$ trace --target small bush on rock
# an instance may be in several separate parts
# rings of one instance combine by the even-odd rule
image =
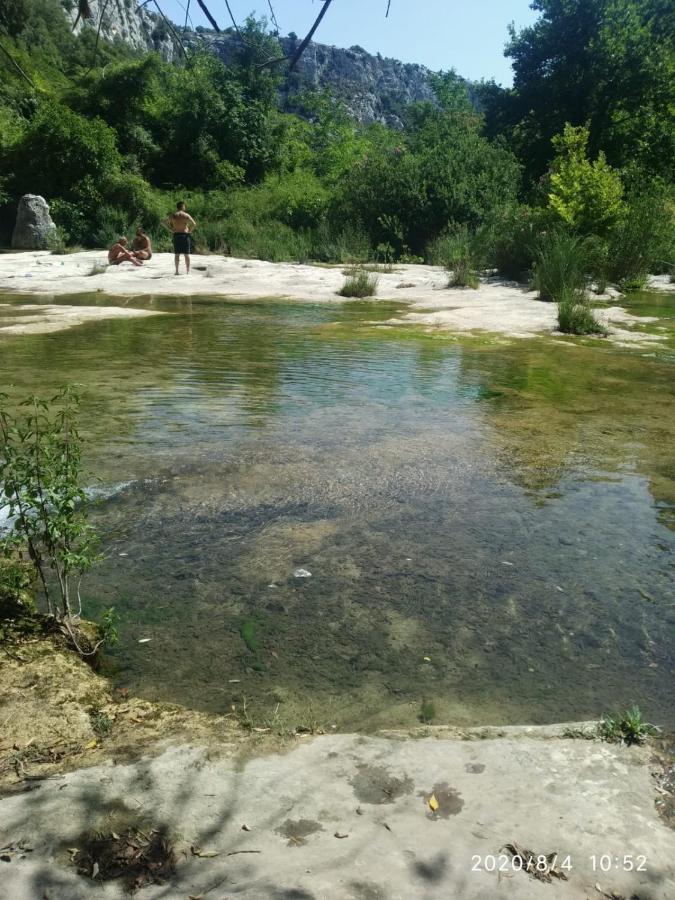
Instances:
[[[657,733],[659,729],[649,723],[645,722],[638,706],[634,705],[622,713],[615,715],[604,715],[598,729],[600,737],[609,742],[620,742],[630,745],[638,745],[643,744],[648,736]]]
[[[558,301],[558,322],[559,330],[564,333],[578,335],[607,334],[606,329],[598,321],[593,313],[583,292],[565,290]]]
[[[348,274],[342,287],[338,292],[340,296],[353,298],[356,297],[370,297],[376,294],[379,279],[375,276],[371,275],[365,270],[359,269],[352,274]]]

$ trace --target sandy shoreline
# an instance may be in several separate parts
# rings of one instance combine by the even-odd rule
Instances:
[[[140,269],[129,266],[108,267],[104,251],[87,251],[61,256],[43,252],[0,253],[0,292],[58,297],[67,294],[99,293],[114,298],[148,296],[218,296],[236,299],[280,298],[314,302],[345,302],[337,293],[344,281],[343,266],[331,267],[269,262],[213,256],[193,256],[192,273],[175,277],[172,254],[157,254]],[[488,332],[519,338],[556,333],[556,306],[538,301],[535,293],[520,285],[497,278],[483,280],[479,289],[447,289],[447,273],[440,267],[416,265],[395,265],[392,272],[378,272],[377,299],[409,304],[408,312],[385,323],[396,327],[409,325],[451,332]],[[158,314],[151,310],[141,310],[126,306],[68,306],[51,304],[30,316],[30,320],[7,320],[0,305],[0,333],[32,333],[57,330],[97,319]],[[619,344],[647,344],[664,340],[662,336],[631,331],[627,326],[657,321],[652,318],[633,316],[617,305],[600,309],[597,316],[610,331],[610,339]],[[675,288],[663,279],[653,279],[653,286],[666,291]]]

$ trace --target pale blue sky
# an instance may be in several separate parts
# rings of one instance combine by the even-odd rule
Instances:
[[[315,36],[318,41],[343,47],[357,44],[369,51],[405,61],[422,63],[433,69],[455,68],[460,75],[476,80],[493,77],[504,85],[511,84],[510,63],[503,55],[508,23],[514,21],[518,29],[533,22],[536,16],[529,7],[531,0],[443,0],[392,0],[389,18],[385,19],[387,0],[334,0]],[[321,0],[272,0],[282,35],[292,31],[303,37],[322,6]],[[230,0],[230,7],[239,23],[251,12],[269,17],[268,0]],[[183,23],[188,0],[159,0],[163,10],[174,20]],[[205,0],[218,25],[223,29],[231,24],[224,0]],[[195,25],[208,23],[195,0],[190,0],[190,17]]]

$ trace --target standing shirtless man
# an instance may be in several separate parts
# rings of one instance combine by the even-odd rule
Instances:
[[[166,223],[173,235],[173,245],[175,257],[175,263],[176,275],[179,275],[180,256],[183,255],[185,261],[186,273],[190,272],[191,237],[190,228],[196,228],[196,221],[187,213],[184,202],[181,201],[176,204],[176,210],[167,218]]]

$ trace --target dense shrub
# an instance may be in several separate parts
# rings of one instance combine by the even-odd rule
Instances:
[[[478,230],[476,240],[480,248],[485,267],[496,268],[501,275],[516,280],[528,280],[534,265],[535,257],[541,238],[551,227],[550,216],[547,210],[525,205],[513,205],[496,212],[495,216]]]
[[[65,233],[69,242],[89,246],[107,246],[120,234],[127,233],[139,223],[152,233],[156,232],[162,218],[166,216],[174,204],[166,201],[141,178],[127,173],[115,172],[96,181],[90,177],[85,178],[67,194],[67,199],[58,198],[51,203],[51,211],[55,222]]]
[[[675,262],[675,205],[672,189],[659,180],[641,184],[629,198],[627,213],[609,235],[607,270],[608,278],[624,286],[645,284],[648,273],[668,271],[668,265]]]
[[[119,172],[122,159],[117,149],[115,132],[99,118],[87,119],[60,103],[48,100],[42,102],[20,137],[6,152],[5,159],[8,170],[13,174],[12,187],[17,195],[29,192],[42,194],[48,199],[59,197],[67,198],[76,185],[85,177],[97,182]]]
[[[272,184],[268,181],[267,186],[274,198],[272,213],[274,217],[296,229],[304,229],[316,227],[324,218],[329,197],[328,191],[316,176],[307,171],[298,171],[277,180]]]
[[[489,143],[480,133],[477,125],[424,104],[413,121],[413,130],[406,139],[403,135],[396,147],[376,147],[351,168],[339,184],[332,210],[333,218],[358,223],[367,233],[373,247],[390,245],[396,258],[408,253],[422,254],[429,242],[452,223],[462,223],[473,230],[491,219],[499,208],[517,196],[519,170],[514,158],[507,150]]]

